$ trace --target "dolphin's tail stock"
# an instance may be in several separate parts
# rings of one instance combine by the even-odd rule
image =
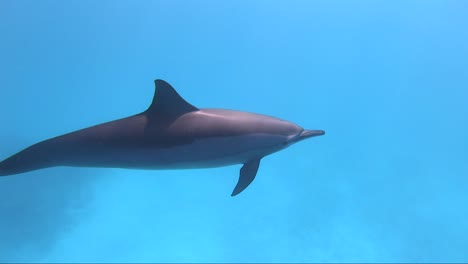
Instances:
[[[43,142],[36,144],[29,147],[0,162],[0,176],[5,176],[23,173],[43,168],[50,167],[51,161],[51,156],[45,151]]]

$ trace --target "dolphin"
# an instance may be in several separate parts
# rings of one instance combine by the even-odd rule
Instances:
[[[231,195],[234,196],[245,190],[255,178],[262,158],[305,139],[325,134],[324,130],[306,130],[293,123],[269,116],[246,112],[221,109],[197,108],[182,98],[171,85],[158,78],[155,82],[155,93],[151,104],[146,111],[132,116],[93,126],[49,139],[35,144],[0,162],[0,176],[12,175],[55,166],[98,167],[137,169],[182,169],[209,168],[242,164],[238,181]]]

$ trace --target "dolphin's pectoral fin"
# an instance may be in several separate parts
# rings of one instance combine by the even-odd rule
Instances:
[[[260,162],[260,158],[256,159],[251,160],[244,164],[240,171],[240,174],[238,182],[233,191],[231,195],[232,196],[234,196],[238,194],[248,187],[250,184],[254,179],[257,173],[259,166]]]

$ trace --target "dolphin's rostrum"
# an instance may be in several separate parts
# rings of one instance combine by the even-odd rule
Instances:
[[[231,196],[239,194],[254,180],[262,158],[304,139],[325,134],[323,130],[306,130],[290,122],[259,114],[219,109],[200,109],[187,102],[164,80],[155,80],[156,89],[152,103],[147,110],[139,114],[73,132],[37,143],[0,162],[0,176],[12,175],[54,166],[107,167],[139,169],[176,169],[207,168],[243,164],[238,181]]]

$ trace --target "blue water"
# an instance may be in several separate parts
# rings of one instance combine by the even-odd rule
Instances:
[[[131,115],[146,109],[153,97],[153,79],[160,78],[171,83],[183,97],[196,106],[235,109],[266,114],[289,120],[307,128],[327,130],[327,135],[308,140],[263,159],[256,179],[242,194],[229,197],[238,179],[239,166],[203,170],[161,171],[73,168],[52,168],[0,179],[0,262],[456,262],[468,262],[468,15],[468,1],[416,1],[182,1],[48,1],[2,0],[0,6],[0,160],[44,139],[103,122]]]

